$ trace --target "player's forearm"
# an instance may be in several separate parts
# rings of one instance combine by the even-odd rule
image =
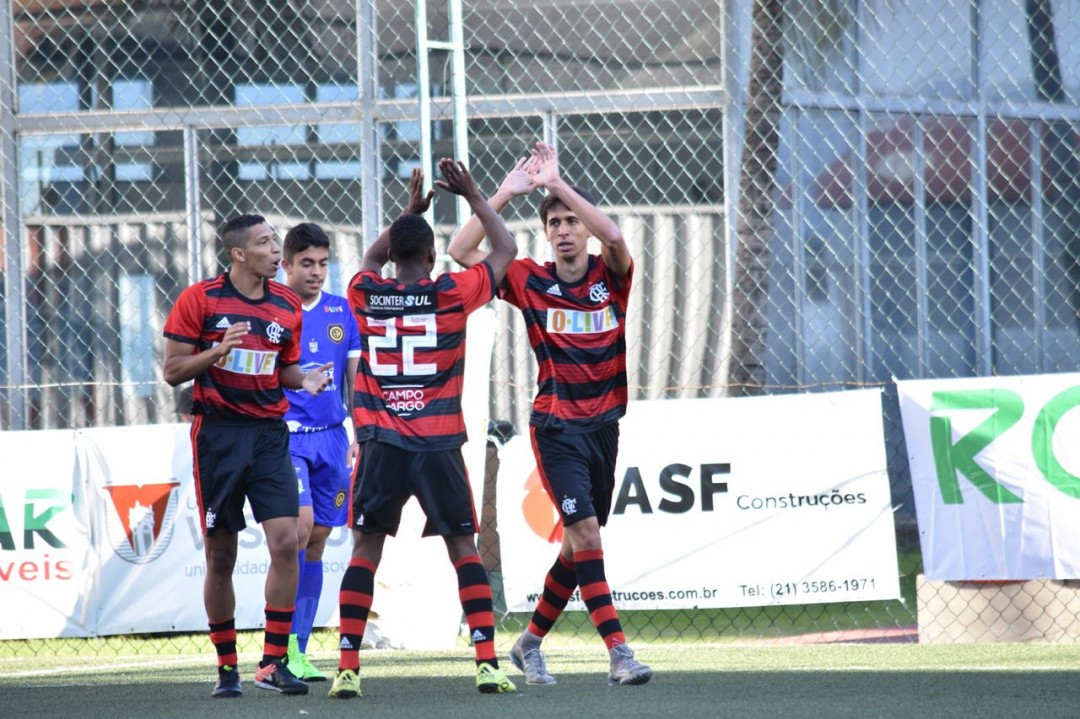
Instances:
[[[624,239],[615,221],[595,206],[583,198],[564,180],[560,177],[557,181],[550,184],[547,189],[555,196],[569,209],[575,213],[592,235],[604,245],[617,245],[624,244]]]
[[[345,405],[350,417],[353,415],[356,381],[356,377],[359,363],[359,357],[350,357],[347,362],[346,377]]]
[[[297,390],[303,388],[303,381],[305,374],[298,364],[291,364],[281,368],[279,372],[279,381],[283,388]]]
[[[479,218],[474,214],[466,222],[451,241],[448,247],[448,252],[453,259],[465,267],[471,267],[484,259],[485,255],[479,248],[485,234],[483,226]],[[497,213],[501,212],[514,196],[500,188],[492,197],[488,199],[487,204]]]
[[[509,252],[516,256],[516,244],[512,236],[493,205],[478,196],[467,199],[482,230],[482,236],[486,235],[489,239],[492,251]]]
[[[223,356],[215,347],[199,353],[182,355],[166,355],[163,365],[163,377],[168,384],[174,387],[192,380],[205,372]]]
[[[361,265],[361,270],[379,272],[382,268],[389,260],[389,228],[385,228],[380,234],[372,245],[365,251]]]

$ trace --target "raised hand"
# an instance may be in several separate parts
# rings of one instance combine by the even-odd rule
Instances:
[[[413,168],[409,185],[409,198],[405,212],[411,214],[422,214],[426,213],[430,206],[435,193],[434,189],[429,190],[426,194],[423,191],[424,173],[420,168]]]
[[[443,158],[438,162],[439,169],[444,179],[435,181],[436,185],[444,190],[467,198],[478,197],[482,199],[475,181],[471,174],[465,167],[463,163],[447,158]]]
[[[512,196],[524,195],[535,189],[534,175],[539,163],[536,155],[531,155],[520,158],[506,176],[500,185],[499,191]]]
[[[539,140],[531,153],[533,164],[532,178],[534,186],[547,188],[560,180],[560,171],[555,147]]]

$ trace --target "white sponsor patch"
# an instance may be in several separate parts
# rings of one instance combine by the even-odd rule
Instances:
[[[263,351],[235,348],[226,356],[214,364],[220,369],[238,374],[251,375],[272,375],[276,367],[277,351]]]
[[[578,310],[556,309],[549,309],[547,313],[547,332],[554,334],[593,334],[609,332],[618,328],[619,324],[612,308],[608,306],[601,310],[591,312]]]

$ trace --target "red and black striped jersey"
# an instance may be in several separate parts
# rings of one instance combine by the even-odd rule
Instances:
[[[288,404],[279,380],[280,368],[299,363],[302,322],[301,300],[285,285],[269,280],[264,284],[264,296],[258,300],[249,299],[237,291],[226,273],[216,278],[200,282],[185,289],[170,312],[164,327],[164,336],[169,339],[194,345],[198,353],[219,345],[228,327],[237,322],[249,322],[251,329],[241,344],[195,379],[193,395],[193,414],[218,417],[280,418],[285,414]]]
[[[352,278],[348,292],[349,303],[357,317],[362,347],[354,396],[354,424],[358,441],[380,441],[412,451],[438,451],[460,448],[467,439],[460,401],[464,376],[467,315],[494,298],[494,275],[489,265],[483,261],[467,271],[444,274],[407,285],[373,272],[360,272]]]
[[[537,428],[570,432],[585,432],[618,420],[625,414],[627,397],[625,322],[633,270],[632,265],[626,277],[620,277],[609,271],[600,256],[590,254],[587,272],[580,280],[571,284],[559,281],[553,261],[541,265],[528,258],[513,261],[500,288],[500,297],[521,310],[538,366],[538,386],[530,421]]]

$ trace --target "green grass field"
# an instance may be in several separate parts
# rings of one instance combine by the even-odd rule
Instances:
[[[199,655],[153,654],[153,641],[130,643],[131,653],[105,657],[91,654],[0,658],[0,717],[68,717],[117,719],[149,716],[267,718],[274,717],[459,717],[470,719],[501,716],[662,717],[973,717],[1074,717],[1080,714],[1080,645],[925,645],[911,644],[774,645],[742,644],[638,644],[638,656],[655,667],[655,680],[641,687],[607,687],[605,655],[598,646],[557,648],[548,652],[549,668],[559,678],[556,687],[528,687],[520,680],[518,694],[503,696],[479,695],[473,685],[471,652],[467,649],[445,652],[365,651],[361,671],[364,697],[346,702],[327,698],[327,683],[314,684],[308,697],[286,697],[256,689],[249,680],[258,655],[248,652],[241,655],[245,694],[240,700],[210,700],[214,660],[209,652]],[[329,670],[337,663],[332,651],[313,654],[318,665]],[[517,681],[521,675],[508,666],[509,675]]]

